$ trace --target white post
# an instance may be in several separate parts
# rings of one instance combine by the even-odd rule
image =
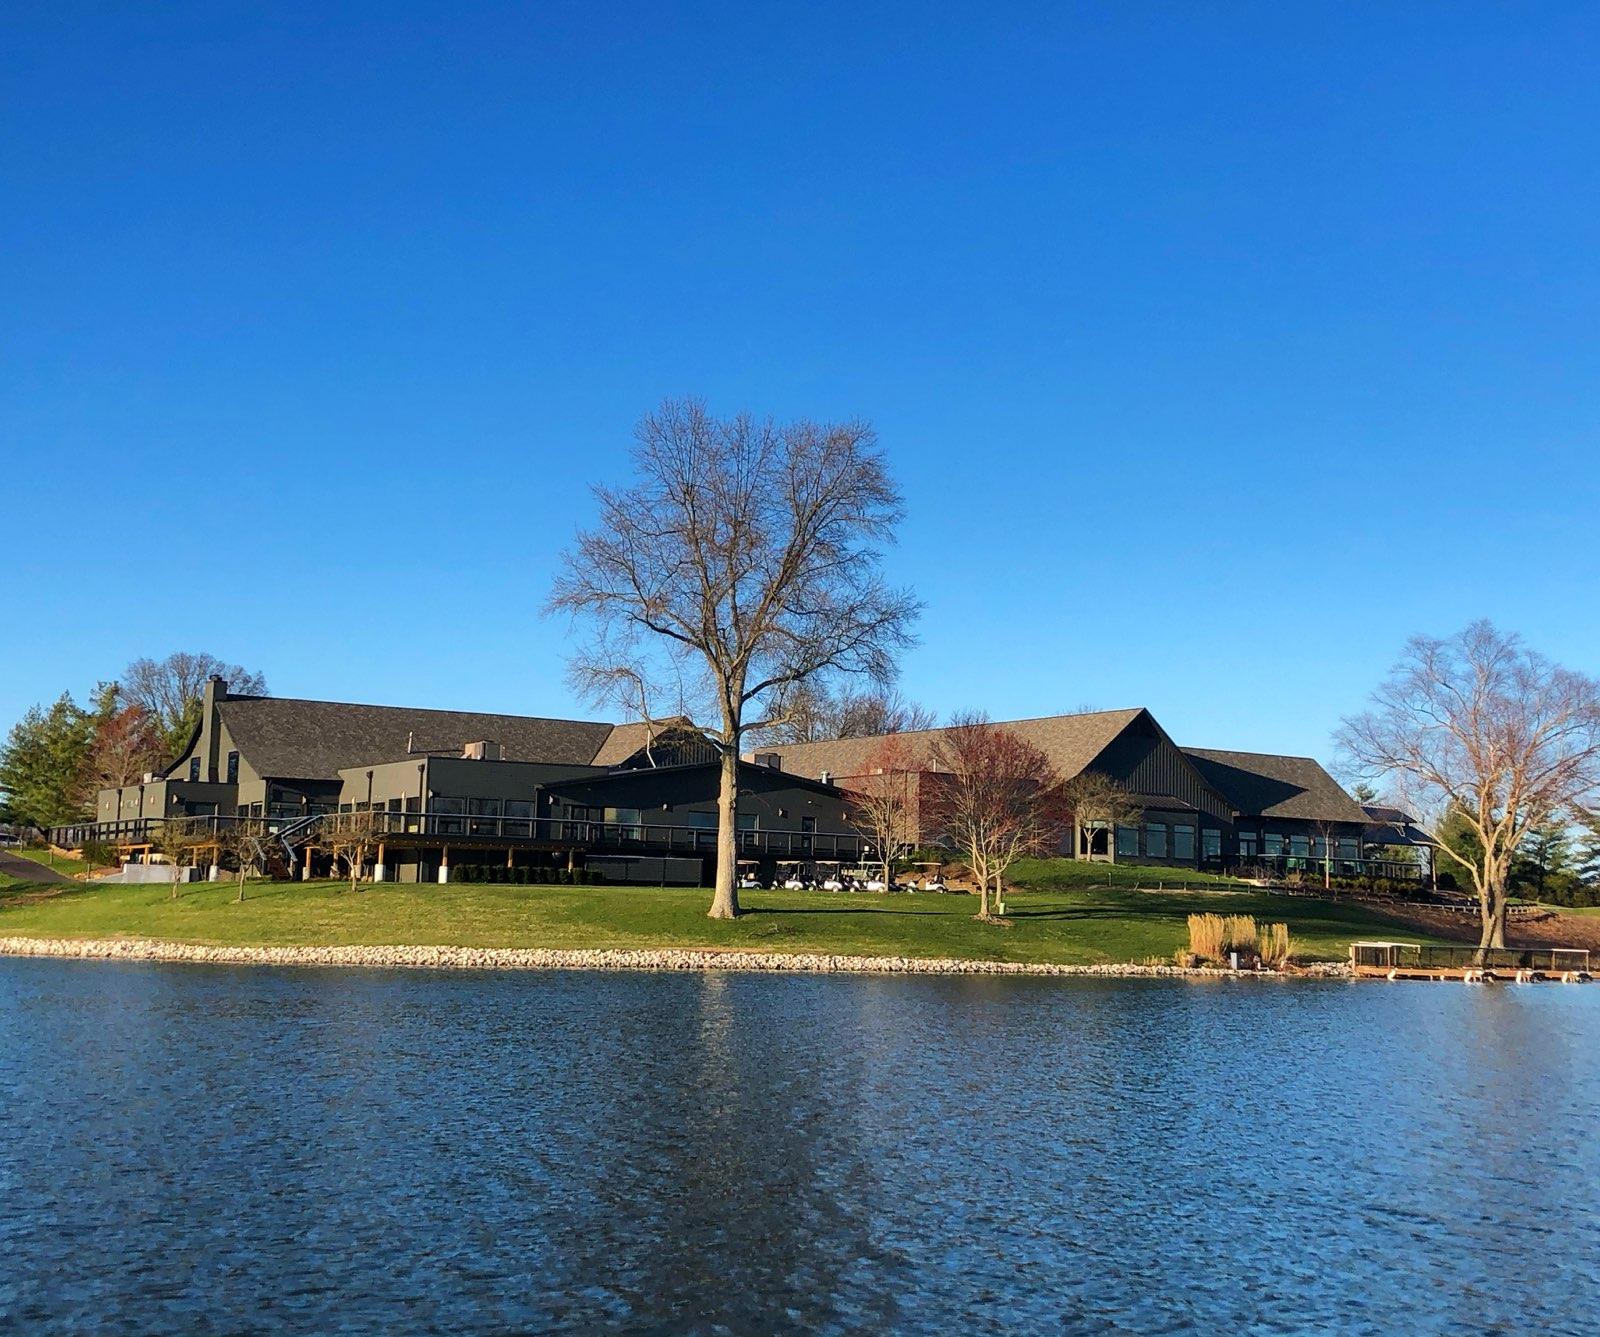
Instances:
[[[439,883],[444,884],[450,882],[450,868],[448,860],[448,849],[445,849],[442,854],[437,880]]]
[[[209,865],[208,874],[208,880],[213,883],[221,880],[221,873],[220,866],[214,862]]]
[[[385,881],[386,873],[386,865],[381,862],[374,864],[374,873],[373,878],[374,882],[380,883]]]

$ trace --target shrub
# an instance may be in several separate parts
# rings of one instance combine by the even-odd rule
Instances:
[[[1207,913],[1188,915],[1188,926],[1191,952],[1202,959],[1215,960],[1220,959],[1225,949],[1227,923],[1223,916]]]
[[[1280,968],[1289,962],[1293,947],[1287,923],[1273,923],[1260,926],[1255,945],[1262,964],[1274,968]]]
[[[1188,916],[1190,951],[1201,959],[1219,961],[1225,959],[1230,950],[1252,951],[1256,949],[1257,927],[1253,916],[1243,915],[1225,916],[1207,913]]]

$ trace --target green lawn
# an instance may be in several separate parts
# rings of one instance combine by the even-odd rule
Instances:
[[[1181,882],[1186,885],[1206,884],[1224,888],[1251,888],[1250,884],[1231,877],[1183,868],[1091,862],[1061,858],[1046,859],[1025,859],[1017,862],[1008,873],[1007,882],[1026,890],[1049,891],[1068,891],[1110,886],[1149,889]]]
[[[1009,928],[973,922],[975,899],[961,895],[896,895],[760,892],[740,894],[748,913],[732,923],[706,919],[709,892],[699,889],[380,884],[353,893],[343,882],[251,883],[245,903],[235,903],[233,884],[190,884],[176,901],[163,886],[78,886],[41,899],[37,889],[0,889],[0,936],[135,937],[232,945],[365,944],[599,948],[711,947],[1078,963],[1129,962],[1166,958],[1187,941],[1186,915],[1209,909],[1289,922],[1304,959],[1344,959],[1351,938],[1395,936],[1397,927],[1380,915],[1360,907],[1258,893],[1156,893],[1109,887],[1013,893],[1008,899]]]

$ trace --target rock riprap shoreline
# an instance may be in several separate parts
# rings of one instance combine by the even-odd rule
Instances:
[[[456,970],[549,970],[554,969],[692,971],[725,970],[766,972],[1151,978],[1296,978],[1288,975],[1261,975],[1208,968],[1153,964],[1070,965],[962,959],[808,953],[772,953],[733,949],[569,949],[472,947],[435,945],[221,946],[141,939],[68,939],[0,937],[0,955],[142,962]],[[1338,967],[1316,967],[1312,973],[1322,978],[1348,973]]]

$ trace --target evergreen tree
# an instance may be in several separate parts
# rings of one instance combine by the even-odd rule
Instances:
[[[94,732],[94,715],[79,708],[66,692],[47,711],[37,706],[30,709],[11,731],[0,753],[0,791],[4,791],[6,804],[16,821],[43,827],[69,822],[83,816],[82,779]]]
[[[1511,883],[1518,892],[1542,901],[1553,884],[1564,881],[1563,874],[1569,872],[1573,859],[1569,832],[1562,822],[1548,822],[1530,833],[1512,870]]]
[[[1587,887],[1600,889],[1600,812],[1589,812],[1585,816],[1576,854],[1574,871],[1580,882]]]

